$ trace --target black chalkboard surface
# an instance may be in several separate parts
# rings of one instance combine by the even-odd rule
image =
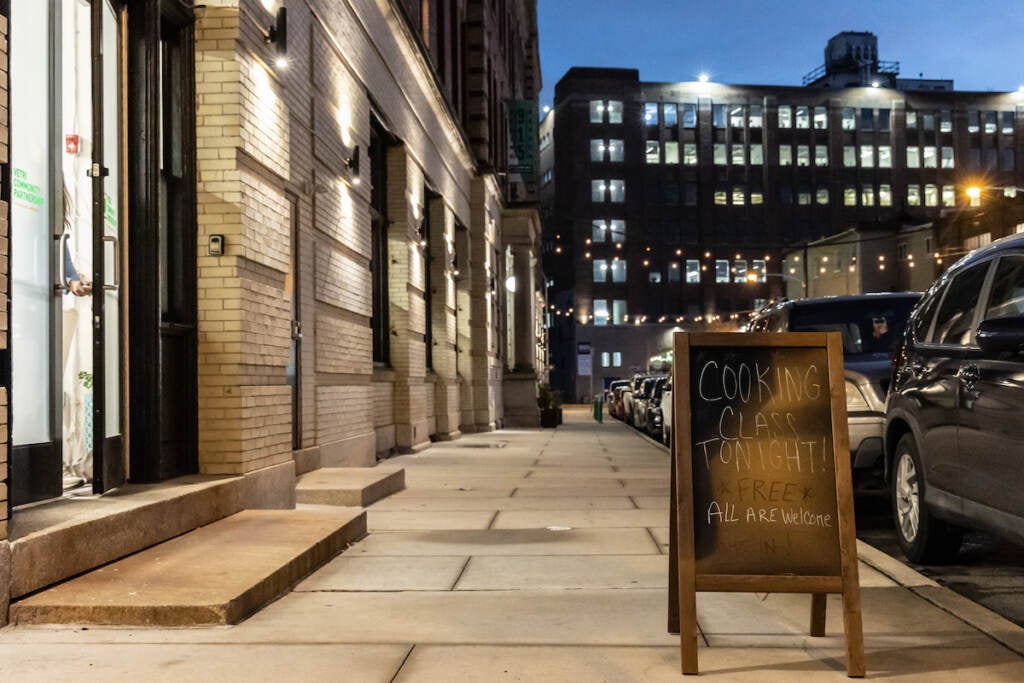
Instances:
[[[697,673],[697,632],[696,591],[713,591],[810,593],[810,635],[825,636],[826,594],[842,593],[848,676],[864,676],[863,646],[841,337],[836,333],[735,334],[678,332],[674,335],[673,404],[675,431],[672,447],[672,488],[670,538],[669,631],[680,633],[683,673]]]
[[[699,574],[756,574],[837,575],[841,574],[831,408],[828,381],[828,360],[825,348],[760,348],[692,347],[690,362],[690,419],[693,493],[694,545]]]

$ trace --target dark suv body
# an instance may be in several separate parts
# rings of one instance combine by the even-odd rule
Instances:
[[[887,463],[898,541],[909,559],[919,562],[952,560],[959,548],[963,526],[982,529],[1024,543],[1024,354],[1024,235],[999,240],[968,255],[951,267],[930,289],[914,311],[895,360],[885,428]]]
[[[748,326],[750,332],[838,331],[842,335],[851,461],[854,469],[866,470],[882,465],[885,400],[891,374],[893,354],[912,309],[921,297],[921,293],[879,293],[783,301],[754,315]]]

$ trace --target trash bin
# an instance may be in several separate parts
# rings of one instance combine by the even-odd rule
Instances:
[[[594,418],[598,423],[603,422],[603,399],[599,397],[594,400],[593,409]]]

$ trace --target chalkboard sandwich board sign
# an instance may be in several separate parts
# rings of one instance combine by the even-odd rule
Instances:
[[[864,676],[863,645],[841,341],[839,333],[734,334],[677,332],[674,336],[674,425],[669,608],[669,631],[680,632],[683,674],[697,673],[696,591],[779,592],[811,594],[810,634],[824,636],[826,594],[842,594],[849,676]]]

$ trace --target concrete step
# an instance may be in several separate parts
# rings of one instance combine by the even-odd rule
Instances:
[[[10,614],[12,623],[27,624],[60,623],[122,625],[181,626],[237,623],[278,597],[367,533],[365,511],[327,506],[304,506],[294,510],[246,510],[13,603]]]
[[[298,503],[365,507],[405,488],[405,469],[357,468],[321,468],[303,475],[296,480],[296,495]]]
[[[11,596],[16,598],[77,575],[239,512],[242,508],[245,478],[192,475],[154,484],[129,484],[103,496],[67,497],[19,510],[14,516],[10,529],[12,561]]]

